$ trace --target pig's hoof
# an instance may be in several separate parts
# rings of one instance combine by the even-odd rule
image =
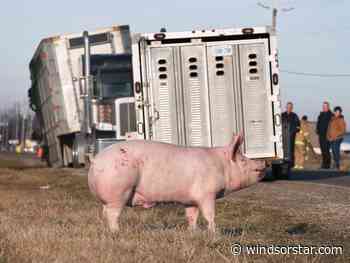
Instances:
[[[110,235],[111,239],[115,241],[119,239],[119,232],[112,232]]]
[[[209,237],[210,238],[215,238],[216,237],[218,232],[217,233],[216,228],[208,228],[207,230],[207,234]]]
[[[119,227],[110,226],[109,229],[110,233],[115,234],[119,233]]]
[[[198,230],[197,226],[188,226],[187,229],[189,232],[196,233],[194,232],[199,232],[199,228]]]

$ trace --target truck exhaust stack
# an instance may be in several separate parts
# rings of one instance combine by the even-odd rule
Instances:
[[[85,85],[84,96],[84,118],[82,123],[83,127],[82,130],[85,135],[89,133],[90,126],[91,122],[91,105],[90,100],[91,100],[90,79],[90,48],[89,35],[88,31],[84,31],[83,33],[84,43],[84,76],[85,80],[84,87]]]

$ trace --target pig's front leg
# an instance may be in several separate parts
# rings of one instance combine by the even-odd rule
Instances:
[[[185,208],[186,216],[189,226],[189,230],[195,230],[197,226],[197,221],[199,214],[199,208],[196,206],[190,206]]]
[[[103,215],[106,219],[110,230],[112,233],[119,231],[119,224],[118,220],[123,208],[123,205],[109,204],[103,206]]]
[[[215,220],[214,222],[215,216],[215,195],[211,196],[212,195],[208,196],[204,199],[199,202],[199,207],[203,216],[206,220],[208,223],[208,230],[213,233],[215,232]]]

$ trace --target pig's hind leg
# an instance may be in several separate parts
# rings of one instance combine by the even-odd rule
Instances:
[[[213,233],[215,232],[215,220],[214,222],[215,216],[215,198],[209,198],[207,197],[199,203],[199,207],[203,216],[206,220],[208,223],[208,230]]]
[[[118,220],[120,215],[123,208],[123,207],[112,205],[107,204],[109,205],[103,205],[103,214],[107,221],[110,231],[114,233],[115,232],[119,231],[119,225]]]
[[[103,206],[103,214],[107,221],[109,228],[112,233],[114,233],[120,230],[119,223],[119,218],[122,211],[124,207],[129,199],[131,192],[127,192],[116,201],[112,202],[113,203],[108,203]]]

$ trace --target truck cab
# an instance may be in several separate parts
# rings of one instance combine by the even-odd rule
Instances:
[[[131,58],[131,54],[101,54],[90,56],[90,73],[92,77],[92,90],[91,94],[92,124],[92,133],[94,137],[94,154],[98,152],[109,145],[114,143],[120,140],[124,140],[127,132],[136,131],[136,126],[133,84]]]

